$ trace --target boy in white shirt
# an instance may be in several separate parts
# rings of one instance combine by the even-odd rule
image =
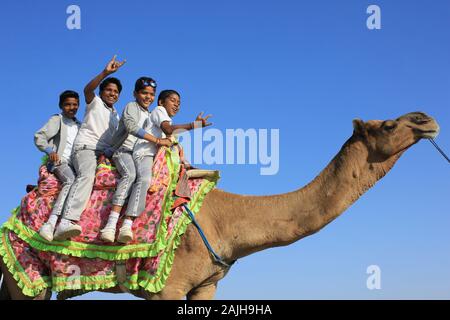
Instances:
[[[136,170],[137,176],[130,195],[126,212],[126,217],[120,230],[118,237],[118,242],[127,243],[133,239],[132,226],[134,219],[140,215],[145,208],[147,192],[151,184],[153,159],[159,147],[156,144],[140,139],[134,145],[133,157],[136,164]],[[195,128],[204,127],[212,125],[206,121],[210,116],[202,117],[203,112],[199,114],[194,122],[186,124],[176,125],[172,125],[172,117],[179,111],[180,105],[180,94],[174,90],[163,90],[158,97],[158,106],[150,113],[150,120],[145,129],[150,135],[159,138],[164,138],[171,135],[176,130],[191,130]]]
[[[114,151],[112,158],[120,175],[115,192],[113,196],[111,212],[106,225],[101,231],[101,239],[107,242],[114,242],[115,238],[117,221],[123,206],[130,193],[133,184],[136,178],[136,166],[133,157],[133,147],[138,138],[147,140],[153,144],[167,146],[171,146],[172,142],[168,139],[160,139],[146,132],[144,128],[146,121],[149,121],[149,106],[153,103],[157,86],[156,81],[148,77],[140,77],[135,83],[134,96],[136,100],[127,104],[123,112],[118,129],[113,139],[115,144],[107,152],[108,157]]]
[[[35,133],[35,143],[38,149],[48,154],[48,159],[47,168],[58,178],[61,183],[61,189],[55,202],[50,216],[47,222],[41,228],[39,232],[42,237],[48,241],[52,241],[55,226],[62,210],[70,188],[74,181],[75,177],[71,159],[72,147],[81,123],[75,118],[79,105],[79,96],[77,92],[69,90],[65,90],[59,97],[59,106],[63,113],[52,116],[49,120],[40,130]]]
[[[92,191],[95,178],[97,163],[97,157],[104,153],[113,143],[112,138],[118,126],[119,118],[113,105],[118,101],[122,86],[119,80],[108,76],[118,70],[125,62],[116,61],[116,55],[108,63],[104,70],[86,85],[84,92],[87,106],[83,122],[74,143],[74,148],[72,156],[73,165],[76,173],[76,178],[69,192],[64,208],[61,221],[56,230],[54,235],[54,239],[59,240],[65,240],[72,237],[78,236],[81,232],[81,227],[77,224],[86,206]],[[94,91],[100,84],[99,96],[96,96]]]

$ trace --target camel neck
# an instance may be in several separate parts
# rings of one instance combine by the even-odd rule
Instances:
[[[229,243],[229,257],[235,259],[267,248],[287,245],[316,232],[340,215],[344,211],[389,171],[401,154],[384,161],[369,161],[367,149],[362,142],[351,138],[344,145],[340,151],[320,174],[311,182],[304,187],[296,191],[284,194],[269,196],[240,196],[236,195],[231,199],[237,216],[233,218],[230,227],[225,229],[222,238]]]
[[[308,226],[308,231],[313,233],[319,230],[341,214],[390,170],[398,157],[393,157],[384,161],[374,161],[374,159],[368,159],[368,151],[363,142],[357,139],[351,138],[344,145],[339,152],[326,167],[313,181],[303,188],[297,191],[302,202],[306,203],[310,206],[311,218],[311,222]],[[303,214],[304,210],[299,210],[302,223],[310,220]]]

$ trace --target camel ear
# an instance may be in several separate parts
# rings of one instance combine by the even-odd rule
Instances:
[[[367,135],[367,131],[364,123],[363,120],[359,119],[354,119],[353,122],[354,134],[365,136]]]

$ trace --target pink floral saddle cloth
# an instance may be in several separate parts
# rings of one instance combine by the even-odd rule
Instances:
[[[187,227],[191,221],[181,204],[187,204],[194,214],[198,212],[207,193],[215,187],[217,180],[211,179],[187,179],[183,163],[183,151],[178,144],[171,148],[161,148],[155,157],[152,174],[152,185],[147,194],[145,210],[134,221],[132,228],[134,235],[134,240],[125,245],[119,243],[105,244],[100,238],[100,231],[106,224],[111,208],[111,202],[118,177],[117,170],[108,163],[98,164],[94,187],[87,206],[81,216],[80,223],[83,233],[69,241],[57,241],[49,242],[42,238],[38,232],[41,226],[47,221],[60,189],[60,183],[53,174],[49,173],[44,165],[40,167],[38,185],[23,198],[19,207],[14,210],[12,217],[0,228],[0,255],[25,295],[36,296],[43,288],[50,288],[54,291],[73,290],[98,290],[113,287],[119,284],[119,279],[116,274],[116,264],[125,265],[126,275],[120,284],[133,291],[142,288],[151,292],[157,292],[163,289],[171,268],[175,251]],[[122,225],[121,216],[117,230]]]

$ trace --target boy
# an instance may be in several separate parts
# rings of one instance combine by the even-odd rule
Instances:
[[[63,212],[61,221],[55,232],[54,239],[59,240],[65,240],[72,237],[78,236],[81,232],[81,227],[77,224],[86,206],[92,191],[97,165],[97,157],[104,153],[107,148],[112,144],[112,138],[117,128],[119,120],[117,113],[114,106],[118,99],[123,86],[118,79],[108,76],[117,71],[125,62],[116,61],[116,55],[108,63],[104,70],[86,85],[84,92],[87,106],[83,122],[74,143],[74,149],[72,157],[73,164],[76,174],[76,178],[69,192]],[[94,90],[100,85],[99,96],[96,96]]]
[[[155,92],[157,85],[155,81],[148,77],[141,77],[135,82],[134,95],[136,100],[127,104],[123,112],[118,129],[113,139],[114,145],[105,155],[109,156],[112,150],[116,150],[113,155],[114,162],[121,176],[118,182],[117,187],[112,200],[112,209],[106,225],[101,231],[101,239],[107,242],[114,242],[116,230],[116,226],[120,213],[125,202],[129,195],[132,186],[136,177],[136,169],[137,165],[134,161],[132,155],[134,144],[140,138],[157,145],[168,146],[173,145],[169,139],[160,139],[149,134],[144,130],[145,122],[148,121],[150,113],[148,109],[155,99]]]
[[[117,242],[126,243],[133,240],[132,225],[134,219],[140,215],[145,208],[147,192],[151,184],[153,160],[158,148],[155,144],[141,139],[136,142],[133,153],[133,157],[136,164],[137,177],[132,189],[126,212],[126,217],[120,230]],[[153,136],[162,138],[171,135],[177,130],[190,130],[211,125],[207,121],[210,115],[203,118],[201,112],[193,123],[175,125],[172,124],[172,118],[180,109],[180,94],[174,90],[163,90],[158,97],[158,105],[151,113],[149,122],[146,128]]]
[[[34,135],[35,144],[37,148],[48,155],[48,163],[49,171],[53,173],[59,180],[62,184],[61,189],[55,202],[50,216],[48,220],[40,229],[39,234],[50,243],[53,239],[54,228],[61,212],[71,186],[75,178],[71,157],[73,143],[75,139],[81,124],[75,117],[79,106],[79,96],[77,92],[69,90],[65,90],[59,97],[59,106],[62,112],[51,117],[45,125],[38,131]]]

